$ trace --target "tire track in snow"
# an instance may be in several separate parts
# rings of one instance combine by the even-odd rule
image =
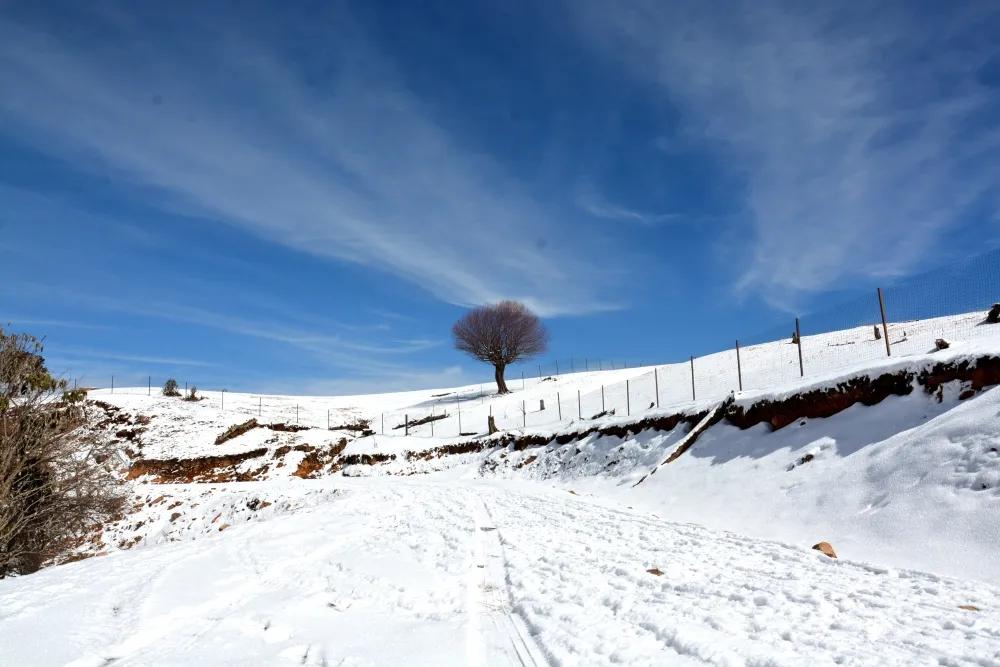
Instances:
[[[513,613],[511,597],[506,578],[506,564],[500,537],[500,530],[484,501],[470,494],[474,515],[474,552],[469,584],[470,635],[468,639],[468,657],[470,665],[506,665],[514,667],[543,667],[548,663],[522,620]]]

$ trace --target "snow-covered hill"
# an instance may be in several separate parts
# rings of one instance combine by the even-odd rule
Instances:
[[[78,555],[106,554],[0,583],[0,632],[18,640],[0,643],[0,664],[721,664],[1000,664],[1000,342],[1000,325],[973,326],[982,314],[908,325],[891,358],[848,355],[843,340],[872,333],[871,327],[810,338],[812,372],[799,379],[797,353],[793,374],[765,387],[731,394],[732,374],[725,354],[694,360],[704,374],[697,400],[678,396],[669,367],[579,373],[511,385],[515,393],[497,398],[472,387],[354,397],[272,397],[212,392],[200,403],[146,394],[145,390],[92,391],[92,431],[118,441],[133,493],[129,513],[81,548]],[[744,373],[762,372],[791,346],[783,340],[749,353]],[[838,560],[809,548],[822,540],[834,544]],[[931,351],[942,330],[951,332],[951,348]],[[491,413],[504,429],[491,437],[484,432]],[[394,429],[433,413],[447,419]]]

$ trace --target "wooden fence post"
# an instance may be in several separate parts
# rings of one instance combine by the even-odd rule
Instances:
[[[692,400],[696,400],[695,378],[694,365],[694,358],[692,355],[690,358],[691,386],[692,392]]]
[[[581,393],[579,389],[578,388],[577,394],[578,392],[578,419],[582,420]]]
[[[738,375],[738,382],[739,392],[743,390],[741,370],[741,365],[740,350],[738,338],[735,343],[736,354]]]
[[[601,411],[602,413],[606,411],[605,404],[605,394],[604,385],[601,385],[601,394],[602,406]]]
[[[630,398],[629,381],[627,378],[626,383],[626,388],[627,410],[627,416],[631,415],[630,414]]]
[[[656,397],[656,407],[658,408],[660,407],[660,403],[658,385],[658,368],[654,368],[654,378]]]
[[[408,435],[409,429],[409,425],[408,414],[404,414],[404,433],[407,437]]]
[[[557,394],[558,417],[559,421],[563,420],[562,419],[561,410],[561,399],[560,394],[558,391]]]
[[[802,353],[802,348],[800,326],[799,318],[795,318],[795,325],[796,339],[798,350],[798,354],[800,369],[800,377],[804,377],[804,369]]]
[[[885,341],[887,356],[891,356],[891,350],[889,337],[887,329],[887,319],[883,293],[880,287],[877,290],[881,316],[883,332],[883,337]]]

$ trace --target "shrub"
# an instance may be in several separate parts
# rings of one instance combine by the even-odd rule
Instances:
[[[165,383],[162,390],[162,395],[169,397],[178,397],[182,395],[178,388],[178,382],[173,378],[169,378]]]
[[[110,470],[99,463],[108,461],[114,446],[81,436],[78,428],[86,421],[86,405],[82,402],[84,390],[67,391],[65,382],[52,377],[44,365],[41,342],[30,335],[6,333],[0,328],[0,577],[30,573],[69,548],[95,525],[107,519],[120,509],[122,500],[119,483]]]
[[[182,399],[188,401],[198,401],[201,399],[197,395],[197,387],[193,385],[189,388],[189,394]]]

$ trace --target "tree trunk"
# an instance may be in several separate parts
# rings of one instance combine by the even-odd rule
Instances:
[[[498,389],[498,394],[503,394],[510,393],[508,388],[505,382],[504,375],[505,366],[501,364],[497,364],[495,367],[495,378]]]

